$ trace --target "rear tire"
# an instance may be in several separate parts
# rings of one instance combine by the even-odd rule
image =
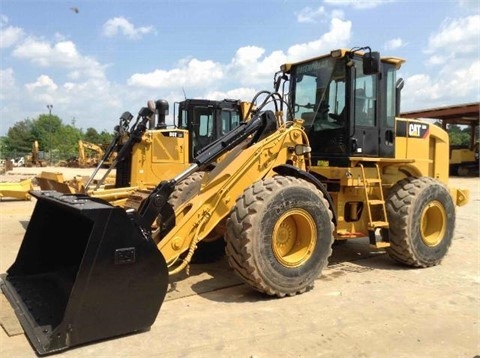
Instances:
[[[427,177],[415,178],[409,177],[400,181],[390,189],[387,198],[387,213],[389,224],[389,233],[390,247],[386,249],[390,257],[400,263],[415,267],[429,267],[439,264],[446,254],[452,242],[455,223],[455,209],[453,201],[447,188],[435,179]]]
[[[322,193],[312,184],[304,180],[292,177],[276,176],[255,183],[244,191],[243,195],[239,197],[227,222],[226,251],[229,264],[245,282],[260,292],[281,297],[301,293],[313,287],[314,281],[325,267],[332,252],[333,230],[332,213]]]
[[[220,234],[219,235],[214,231],[201,241],[197,243],[197,247],[192,257],[191,262],[193,264],[198,264],[215,262],[222,258],[225,254],[225,242]],[[174,209],[186,201],[199,192],[202,180],[205,172],[196,172],[186,178],[176,185],[174,192],[169,196],[169,202]]]
[[[200,190],[201,182],[205,173],[200,171],[201,172],[195,172],[180,182],[176,184],[175,188],[170,196],[168,201],[174,209],[179,206],[184,202],[191,198],[196,193]]]

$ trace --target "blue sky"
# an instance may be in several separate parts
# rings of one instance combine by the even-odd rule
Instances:
[[[398,74],[405,79],[402,102],[402,111],[480,101],[480,0],[402,1],[398,0],[324,0],[320,1],[288,0],[138,0],[87,1],[0,0],[0,135],[4,135],[14,123],[48,113],[47,105],[53,105],[52,113],[59,116],[65,124],[75,121],[77,127],[111,131],[122,113],[127,110],[135,114],[150,99],[167,99],[170,103],[170,115],[173,115],[173,103],[186,97],[211,99],[236,98],[249,101],[258,90],[272,90],[273,75],[282,63],[304,59],[327,53],[332,49],[368,46],[386,56],[398,56],[407,60]]]

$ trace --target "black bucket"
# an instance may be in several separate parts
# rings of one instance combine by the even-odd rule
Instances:
[[[52,191],[33,191],[32,195],[38,199],[15,262],[0,278],[1,289],[14,309],[34,349],[41,355],[57,352],[74,346],[148,329],[155,320],[165,296],[168,284],[168,272],[165,260],[151,238],[145,234],[130,215],[123,208],[115,207],[104,201],[86,196],[68,195]]]

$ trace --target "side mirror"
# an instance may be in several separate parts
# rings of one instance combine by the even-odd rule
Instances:
[[[380,56],[379,52],[369,52],[363,55],[363,73],[366,75],[376,74],[380,72]]]

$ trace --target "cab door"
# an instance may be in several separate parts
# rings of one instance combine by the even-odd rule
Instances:
[[[379,128],[377,115],[378,111],[377,106],[377,74],[367,75],[363,74],[361,62],[356,63],[354,88],[353,89],[353,99],[349,104],[353,107],[350,113],[353,124],[353,133],[352,137],[353,145],[352,155],[357,156],[373,156],[377,157],[379,154]]]
[[[380,85],[381,90],[379,94],[379,104],[378,108],[379,118],[379,156],[383,158],[393,158],[395,155],[395,150],[394,146],[395,140],[395,118],[401,104],[396,102],[401,100],[399,94],[400,94],[401,86],[397,91],[397,86],[400,85],[403,87],[403,81],[402,79],[398,85],[396,79],[396,69],[394,65],[386,63],[382,63],[382,77],[383,81]]]

